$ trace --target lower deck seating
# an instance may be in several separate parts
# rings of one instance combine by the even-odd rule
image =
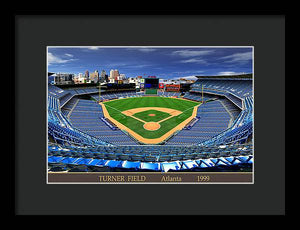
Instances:
[[[227,129],[230,121],[230,116],[220,102],[220,101],[216,100],[211,102],[205,103],[199,106],[197,113],[198,122],[188,130],[182,130],[176,135],[167,142],[167,145],[190,145],[194,143],[201,142],[207,140],[221,132]]]
[[[236,119],[240,113],[241,111],[242,110],[230,101],[225,98],[221,98],[219,99],[220,101],[230,114],[234,120],[235,119]]]
[[[200,143],[198,144],[202,146],[209,145],[220,145],[224,144],[243,143],[250,141],[252,136],[253,130],[253,99],[252,97],[249,97],[245,98],[245,108],[237,117],[233,123],[228,129],[223,132],[222,132],[210,139],[206,141]]]
[[[166,144],[169,145],[190,145],[203,142],[220,133],[227,129],[229,124],[238,116],[240,109],[225,98],[221,98],[217,96],[205,95],[203,99],[208,102],[201,105],[198,109],[197,116],[197,120],[187,128],[180,131],[168,140]],[[74,97],[63,107],[62,112],[67,116],[69,116],[70,122],[77,128],[93,136],[116,145],[135,145],[139,143],[131,137],[119,129],[114,129],[103,119],[104,117],[101,106],[94,101],[81,99]],[[132,91],[125,91],[127,92],[107,93],[100,97],[103,99],[112,99],[118,97],[132,97],[141,96],[141,94],[137,94]],[[202,100],[202,94],[196,93],[189,93],[189,92],[184,95],[185,98],[193,100]],[[99,95],[91,95],[95,100],[99,99]],[[174,94],[176,92],[167,92],[168,95]]]
[[[80,99],[70,115],[70,122],[77,128],[83,131],[104,141],[109,142],[113,144],[124,145],[135,145],[136,143],[132,138],[128,136],[120,130],[112,130],[102,119],[104,116],[102,111],[102,107],[94,101]]]
[[[219,106],[211,106],[216,102],[209,102],[199,107],[197,116],[199,120],[187,129],[181,131],[176,135],[168,140],[167,144],[169,145],[192,144],[196,142],[201,143],[223,131],[239,116],[240,108],[225,98],[220,97],[213,95],[205,94],[203,98],[206,101],[218,99],[220,103]],[[91,135],[106,141],[111,141],[115,144],[127,145],[126,144],[132,145],[137,144],[133,139],[121,131],[111,129],[104,120],[100,120],[103,118],[101,107],[92,101],[79,99],[75,96],[64,105],[61,111],[66,116],[70,116],[70,118],[75,127],[85,132],[87,132]],[[126,91],[122,92],[103,93],[101,98],[106,100],[123,97],[130,97],[143,96],[143,94],[132,91]],[[187,92],[183,97],[187,99],[196,100],[202,100],[202,94],[198,93]],[[176,92],[159,92],[164,96],[177,96],[180,94]],[[95,100],[99,99],[99,95],[90,91]],[[68,95],[64,91],[62,97]],[[52,101],[51,104],[56,105]],[[228,118],[230,121],[228,124]]]

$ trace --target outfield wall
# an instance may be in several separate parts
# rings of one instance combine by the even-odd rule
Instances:
[[[148,94],[153,95],[157,95],[157,89],[146,89],[145,92],[146,95],[150,95]]]

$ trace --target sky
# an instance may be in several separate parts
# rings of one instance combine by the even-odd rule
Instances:
[[[195,75],[199,76],[218,75],[226,75],[246,73],[253,73],[252,66],[252,48],[250,47],[164,47],[155,47],[151,46],[139,47],[104,47],[91,46],[87,47],[48,47],[48,72],[74,73],[73,74],[83,73],[87,70],[90,72],[105,70],[108,75],[111,69],[118,69],[120,74],[124,74],[128,77],[145,76],[155,76],[159,78],[170,79],[175,79],[183,77],[193,79]]]

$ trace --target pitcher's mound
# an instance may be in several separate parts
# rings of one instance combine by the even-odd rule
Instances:
[[[148,116],[152,116],[152,117],[157,115],[155,114],[148,114]]]
[[[159,129],[160,128],[160,124],[156,122],[150,122],[146,123],[143,125],[144,129],[151,131],[154,131]]]

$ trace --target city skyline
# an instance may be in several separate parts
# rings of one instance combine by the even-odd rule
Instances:
[[[88,47],[48,47],[48,72],[52,72],[56,73],[60,72],[77,74],[83,73],[87,70],[90,72],[105,70],[108,75],[111,69],[115,69],[119,70],[120,74],[124,74],[128,77],[145,76],[155,76],[166,79],[187,78],[192,78],[196,75],[232,75],[253,72],[252,65],[253,51],[252,47],[159,47],[150,46],[146,47],[102,47],[90,46]]]

